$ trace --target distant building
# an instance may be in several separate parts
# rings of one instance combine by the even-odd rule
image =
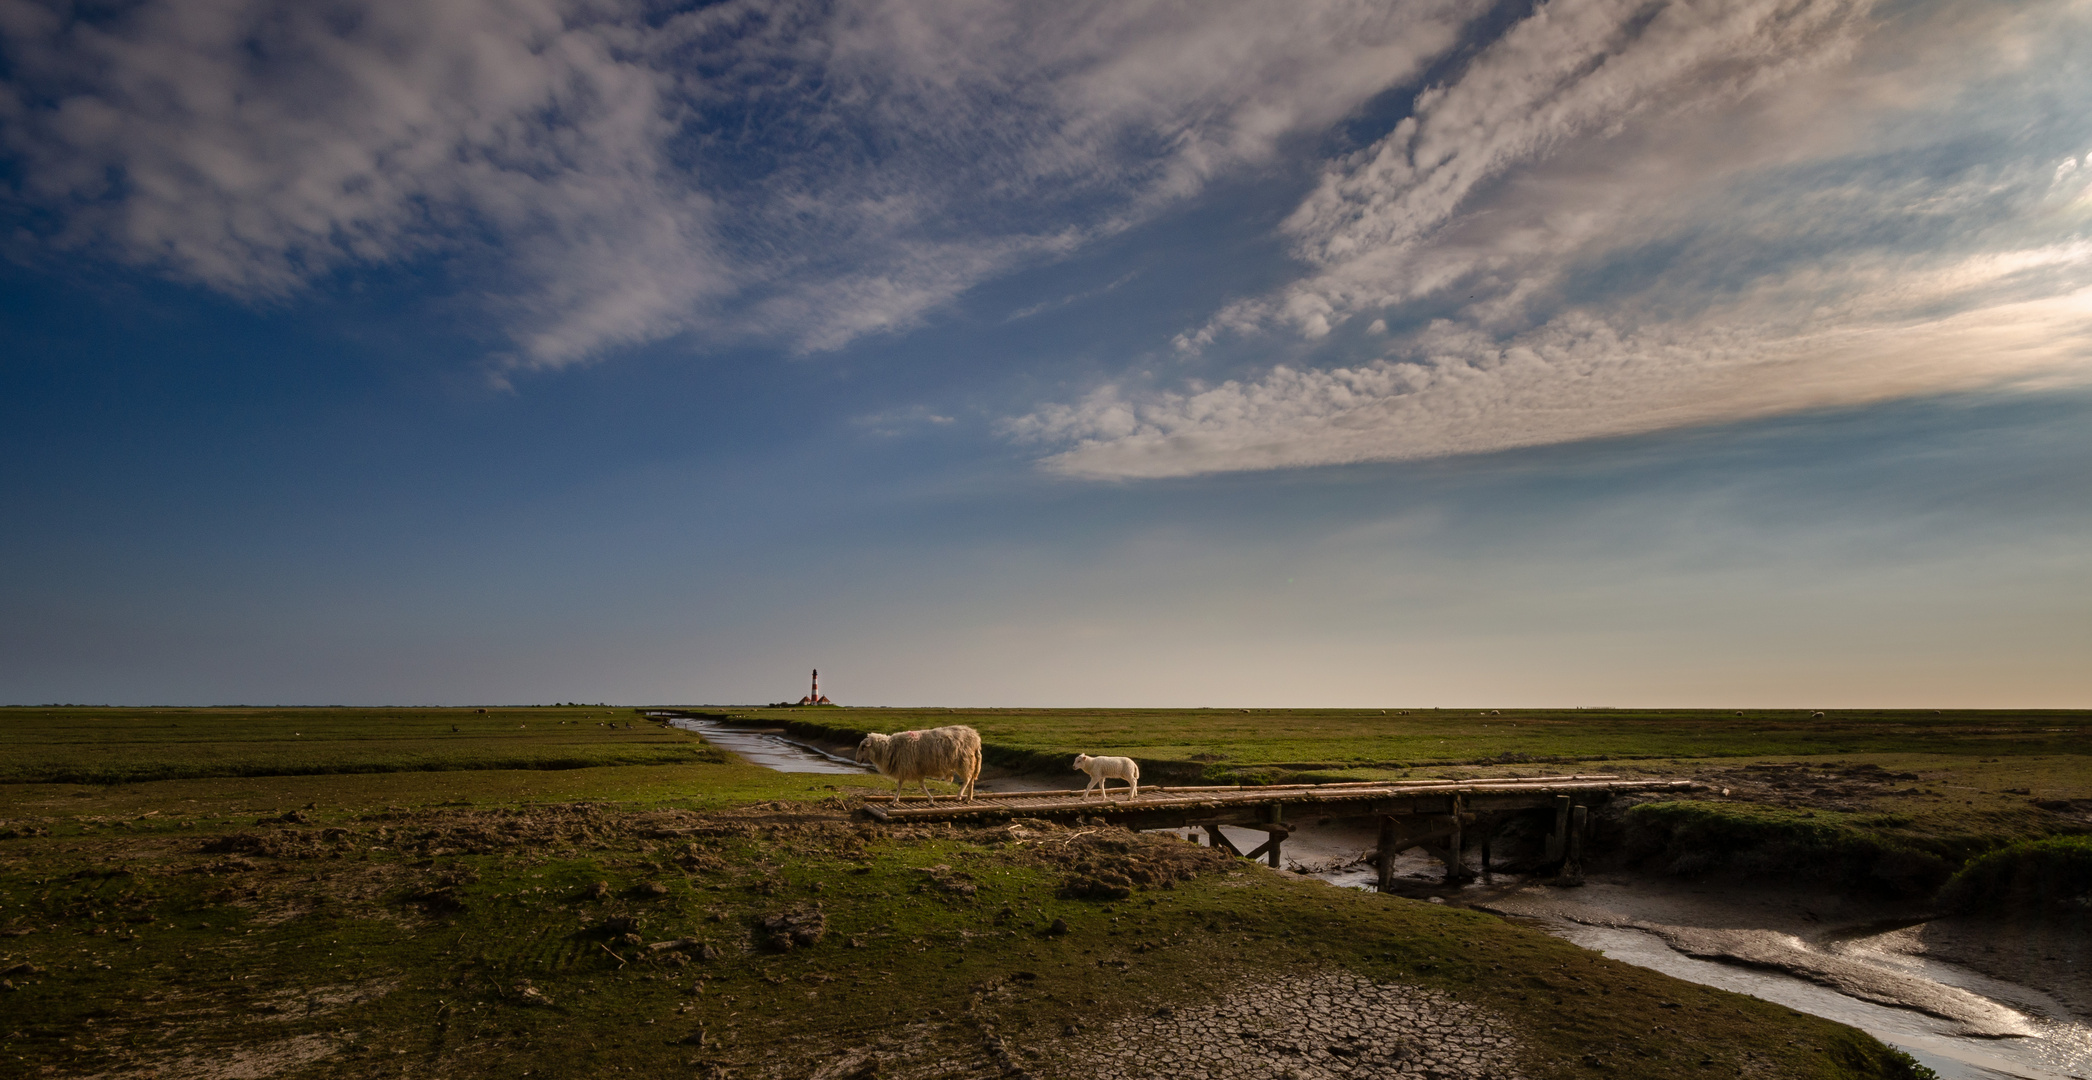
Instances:
[[[813,669],[809,694],[798,701],[796,704],[804,706],[811,705],[833,705],[832,701],[820,693],[818,682],[818,669]]]

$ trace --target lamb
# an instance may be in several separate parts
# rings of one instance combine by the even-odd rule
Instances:
[[[1099,790],[1101,797],[1109,798],[1106,780],[1113,777],[1122,780],[1129,784],[1129,800],[1138,796],[1139,768],[1137,762],[1128,757],[1104,757],[1078,754],[1074,760],[1074,770],[1088,773],[1092,779],[1083,791],[1085,799],[1091,789]]]
[[[855,758],[858,762],[872,764],[881,775],[896,780],[896,798],[900,795],[906,783],[917,782],[934,806],[934,797],[927,786],[928,777],[950,778],[961,784],[960,796],[971,802],[982,763],[981,741],[978,732],[969,726],[958,725],[925,730],[910,730],[890,735],[875,733],[867,734],[857,747]]]

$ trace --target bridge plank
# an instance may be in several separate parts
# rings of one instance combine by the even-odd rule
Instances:
[[[1424,781],[1188,789],[1154,789],[1134,798],[1086,799],[1078,792],[991,793],[1002,798],[984,796],[969,804],[948,796],[933,805],[917,796],[866,801],[865,811],[881,821],[943,821],[986,820],[1019,816],[1055,818],[1096,815],[1110,818],[1165,813],[1202,812],[1233,815],[1245,809],[1292,805],[1340,808],[1364,815],[1446,814],[1456,798],[1472,809],[1505,810],[1550,806],[1557,797],[1599,792],[1686,790],[1701,786],[1693,780],[1627,780],[1612,776],[1529,777],[1459,781]]]

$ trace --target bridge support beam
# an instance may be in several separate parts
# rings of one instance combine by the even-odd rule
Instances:
[[[1567,831],[1565,859],[1555,883],[1559,885],[1575,886],[1584,884],[1582,860],[1589,815],[1587,807],[1579,805],[1571,810],[1569,827]]]
[[[1264,859],[1273,869],[1280,866],[1281,846],[1292,830],[1291,826],[1280,822],[1261,821],[1235,823],[1232,827],[1265,832],[1267,836],[1265,842],[1246,852],[1239,849],[1222,831],[1222,827],[1216,823],[1203,826],[1211,840],[1210,846],[1225,850],[1234,856],[1253,860]]]
[[[1267,855],[1268,866],[1275,869],[1281,866],[1281,845],[1284,839],[1290,836],[1291,827],[1283,823],[1284,803],[1275,802],[1269,806],[1265,815],[1269,840],[1257,850],[1250,853],[1249,857],[1253,860],[1261,853]]]
[[[1567,857],[1567,840],[1570,823],[1572,798],[1566,795],[1558,795],[1553,798],[1554,824],[1547,842],[1545,857],[1547,862],[1559,863]]]
[[[1280,864],[1280,849],[1282,842],[1288,834],[1286,832],[1272,831],[1265,843],[1247,853],[1245,857],[1253,861],[1263,856],[1271,868],[1278,868]]]
[[[1463,820],[1466,808],[1464,797],[1457,794],[1453,797],[1449,822],[1449,833],[1444,851],[1441,857],[1445,867],[1444,883],[1448,885],[1458,885],[1472,879],[1464,864],[1464,835]]]
[[[1394,878],[1394,862],[1399,850],[1397,844],[1401,834],[1394,816],[1384,815],[1379,818],[1379,832],[1377,848],[1377,890],[1383,893],[1391,892]]]

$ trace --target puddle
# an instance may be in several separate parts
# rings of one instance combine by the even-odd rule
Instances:
[[[736,755],[751,764],[789,773],[845,774],[860,775],[872,772],[871,767],[786,738],[782,730],[731,726],[718,721],[664,715],[664,720],[671,726],[701,735],[706,742]]]

